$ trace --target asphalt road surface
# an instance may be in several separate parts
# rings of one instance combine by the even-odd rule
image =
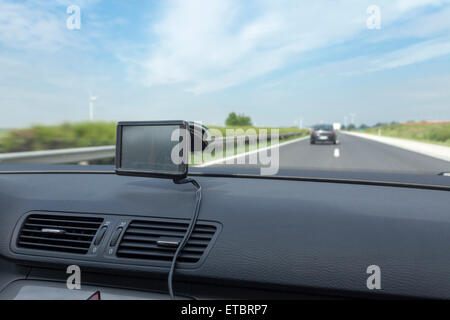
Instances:
[[[311,145],[308,139],[292,142],[279,147],[280,168],[324,170],[378,171],[389,172],[439,173],[440,172],[450,172],[450,162],[437,159],[424,155],[367,139],[339,133],[337,145],[331,144],[321,144]],[[247,156],[245,163],[249,163]]]

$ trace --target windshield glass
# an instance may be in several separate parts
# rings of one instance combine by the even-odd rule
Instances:
[[[331,131],[333,130],[333,126],[331,125],[317,125],[312,129],[317,130]]]
[[[403,172],[436,174],[450,170],[450,0],[311,1],[169,0],[165,1],[37,0],[0,0],[0,104],[2,112],[0,123],[0,164],[32,163],[71,164],[114,164],[117,121],[188,120],[206,141],[190,158],[190,165],[200,167],[250,167],[265,168],[260,174],[277,174],[280,169]],[[92,148],[83,159],[80,148]],[[19,153],[37,151],[49,153],[45,155]],[[230,137],[245,137],[230,143],[226,143]]]

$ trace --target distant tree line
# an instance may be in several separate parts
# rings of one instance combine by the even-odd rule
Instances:
[[[385,126],[398,124],[399,123],[394,121],[389,123],[387,122],[379,122],[372,126],[371,126],[364,124],[357,126],[353,124],[347,125],[349,126],[342,125],[341,129],[344,130],[350,130],[348,131],[357,130],[363,130],[371,128],[375,128]]]
[[[225,122],[226,126],[252,126],[252,122],[250,117],[245,115],[246,114],[236,114],[235,112],[231,112],[228,116]]]

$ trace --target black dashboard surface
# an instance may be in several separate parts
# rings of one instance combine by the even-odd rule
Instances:
[[[221,176],[214,177],[214,170],[209,170],[207,176],[196,176],[203,189],[203,201],[199,219],[221,223],[222,229],[204,262],[197,269],[179,268],[175,280],[218,286],[228,286],[301,293],[315,290],[345,295],[360,294],[450,298],[450,210],[449,191],[394,186],[305,181],[294,181],[279,179],[254,179],[247,177],[228,178]],[[194,191],[189,185],[179,186],[168,180],[120,176],[92,168],[82,174],[36,172],[32,173],[0,174],[0,260],[6,259],[25,266],[65,265],[76,264],[96,271],[107,270],[112,274],[142,275],[163,279],[167,273],[167,268],[132,265],[122,265],[78,259],[45,258],[14,253],[11,249],[12,233],[20,218],[27,212],[39,210],[62,212],[167,218],[190,218],[194,204]],[[366,288],[367,268],[370,264],[381,267],[381,291],[371,291]],[[430,178],[429,184],[447,186],[446,178]]]

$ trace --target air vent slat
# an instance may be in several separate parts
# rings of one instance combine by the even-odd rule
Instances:
[[[136,223],[137,224],[133,224],[133,228],[155,229],[159,230],[180,231],[184,232],[188,226],[188,224],[180,226],[154,225],[150,224]],[[201,226],[197,225],[195,229],[196,232],[215,233],[215,229],[211,227],[207,226]]]
[[[104,219],[95,217],[68,215],[42,214],[33,214],[27,217],[23,224],[16,244],[20,247],[31,249],[51,251],[81,254],[87,254],[95,235],[102,223]]]
[[[30,223],[26,223],[26,226],[30,227],[49,228],[63,228],[80,230],[96,232],[98,228],[94,227],[81,227],[70,225],[57,225],[49,223],[50,224],[40,224]]]
[[[79,233],[67,232],[63,235],[67,236],[71,236],[88,238],[92,238],[92,233]],[[37,230],[27,229],[26,228],[22,229],[22,232],[25,233],[41,234],[44,233],[40,230],[42,229]]]
[[[181,239],[184,235],[184,232],[178,231],[180,232],[170,231],[157,230],[149,229],[143,229],[129,228],[126,232],[130,234],[143,235],[164,236],[168,236],[181,237]],[[192,234],[192,238],[195,239],[211,239],[211,238],[213,234],[203,235],[205,234],[200,234],[195,231]]]
[[[72,251],[81,252],[85,250],[85,248],[77,248],[69,246],[58,245],[54,245],[48,244],[38,243],[23,241],[19,241],[19,245],[23,245],[21,246],[26,247],[45,248],[50,248],[57,249],[54,251],[66,251],[70,252]]]
[[[34,222],[39,223],[43,223],[47,224],[54,223],[66,223],[74,225],[90,225],[94,227],[94,229],[97,223],[93,222],[85,221],[67,220],[63,219],[53,219],[35,218],[31,218],[27,221],[30,223]]]
[[[58,237],[48,238],[43,237],[31,236],[21,235],[20,239],[32,239],[46,241],[65,242],[70,242],[74,243],[87,244],[89,247],[91,242],[91,241],[76,240],[72,239],[56,238]]]
[[[104,218],[100,217],[85,216],[77,215],[72,215],[63,213],[63,215],[57,214],[46,213],[42,214],[37,213],[30,216],[29,215],[29,219],[37,219],[42,218],[46,220],[49,219],[68,220],[79,222],[84,221],[92,223],[96,222],[97,223],[102,223]]]
[[[121,258],[138,259],[160,262],[171,262],[177,247],[170,247],[170,245],[164,245],[164,242],[171,243],[181,242],[189,225],[189,221],[184,223],[177,220],[171,221],[154,219],[156,220],[135,220],[130,223],[120,243],[116,255]],[[181,254],[178,261],[189,264],[194,264],[200,261],[211,242],[217,231],[217,226],[203,222],[198,222],[190,239]]]
[[[157,244],[151,245],[153,244],[145,243],[147,244],[130,242],[123,241],[121,244],[122,249],[123,248],[132,248],[146,250],[168,251],[173,252],[176,250],[176,247],[171,248],[158,246]],[[207,244],[202,248],[200,247],[190,246],[189,243],[185,246],[184,251],[186,252],[190,252],[194,253],[197,252],[202,253],[207,245]]]

